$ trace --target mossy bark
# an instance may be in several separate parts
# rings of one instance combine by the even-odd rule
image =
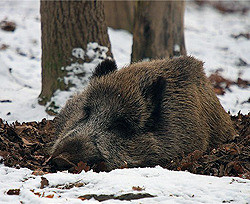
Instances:
[[[107,32],[107,27],[105,21],[104,10],[102,1],[89,1],[85,0],[77,1],[41,1],[40,4],[42,39],[42,90],[39,97],[39,104],[45,105],[50,99],[55,91],[59,89],[62,90],[67,90],[68,86],[64,84],[63,78],[67,73],[61,68],[73,63],[75,59],[72,56],[72,48],[82,48],[84,51],[89,42],[96,42],[100,45],[108,47],[109,49],[108,55],[112,56],[110,49],[110,43]]]
[[[177,56],[186,54],[184,35],[184,1],[137,1],[135,8],[135,15],[133,35],[133,43],[131,60],[132,62],[140,60],[147,58],[151,59],[154,58],[161,58]]]

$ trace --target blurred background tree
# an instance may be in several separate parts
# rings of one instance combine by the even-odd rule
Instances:
[[[178,56],[182,55],[186,55],[185,43],[184,38],[184,1],[137,1],[135,7],[135,12],[133,32],[133,45],[132,50],[131,61],[134,62],[143,59],[147,59],[162,58]]]
[[[144,59],[149,59],[171,57],[175,56],[186,55],[184,35],[184,17],[185,1],[104,1],[105,14],[107,25],[115,29],[123,29],[127,30],[133,34],[133,44],[131,58],[131,62],[133,62]]]
[[[135,1],[104,1],[104,9],[106,22],[108,27],[112,27],[114,29],[123,29],[129,31],[131,34],[133,30],[134,17]]]

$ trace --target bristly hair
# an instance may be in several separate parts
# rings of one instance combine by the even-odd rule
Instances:
[[[114,60],[107,59],[103,61],[95,68],[95,69],[91,77],[91,79],[96,77],[100,77],[108,74],[115,71],[116,69],[117,71],[117,66]]]
[[[159,76],[152,84],[144,88],[144,90],[142,90],[144,97],[148,98],[152,101],[151,102],[150,106],[153,108],[151,114],[150,118],[148,120],[145,125],[148,128],[152,131],[157,130],[158,126],[161,122],[162,107],[163,100],[166,86],[166,81],[163,77]]]

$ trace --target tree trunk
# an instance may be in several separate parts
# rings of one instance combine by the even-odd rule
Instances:
[[[62,69],[75,62],[79,62],[80,59],[82,63],[87,59],[83,59],[83,57],[76,58],[72,56],[72,50],[75,48],[81,48],[85,50],[89,42],[96,42],[100,45],[107,47],[108,49],[107,55],[112,56],[110,49],[110,42],[108,37],[104,14],[103,1],[89,1],[85,0],[77,1],[45,1],[41,0],[40,6],[42,37],[42,90],[38,100],[40,104],[45,105],[51,98],[56,90],[66,90],[69,88],[63,79],[67,74],[67,70]]]
[[[144,59],[172,57],[174,56],[185,55],[186,53],[184,38],[184,1],[137,1],[135,9],[135,18],[133,36],[133,43],[131,61],[136,61]]]
[[[134,17],[134,13],[135,3],[136,2],[127,0],[128,1],[104,1],[104,7],[105,15],[107,26],[111,27],[115,29],[124,29],[132,33],[133,27]]]

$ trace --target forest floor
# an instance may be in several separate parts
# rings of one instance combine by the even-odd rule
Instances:
[[[50,156],[48,150],[55,140],[55,130],[53,125],[53,121],[44,119],[40,122],[25,122],[21,124],[17,122],[10,125],[3,122],[0,118],[0,154],[2,162],[7,166],[16,168],[25,167],[30,169],[40,174],[55,173],[58,169],[52,164],[54,163],[47,162]],[[181,158],[176,158],[172,161],[164,166],[163,167],[171,170],[182,171],[186,170],[192,173],[205,175],[220,176],[235,176],[250,179],[250,145],[250,115],[244,115],[240,114],[237,116],[232,116],[235,128],[240,133],[233,140],[221,145],[214,149],[210,149],[206,152],[201,152],[198,149],[188,155]],[[105,171],[105,164],[103,164],[103,168],[100,168],[100,164],[95,164],[93,168],[89,167],[83,161],[71,170],[72,173],[79,173],[83,170],[88,171],[91,169],[96,172]]]
[[[192,2],[187,3],[185,14],[185,37],[187,53],[205,61],[205,71],[213,85],[223,107],[233,115],[231,117],[239,134],[234,140],[203,153],[197,150],[186,156],[175,159],[164,167],[124,169],[119,169],[109,172],[95,172],[103,169],[93,168],[91,171],[84,161],[69,173],[65,171],[55,173],[57,168],[47,161],[49,157],[47,150],[55,139],[52,117],[46,114],[45,109],[36,102],[41,89],[41,40],[39,6],[39,1],[2,1],[0,5],[0,82],[0,128],[0,203],[80,203],[84,200],[90,203],[101,201],[108,203],[130,202],[135,203],[199,203],[250,203],[250,182],[249,178],[250,164],[249,160],[250,150],[250,118],[249,114],[250,106],[250,44],[249,35],[250,21],[249,6],[243,3],[233,5],[231,1],[220,4],[214,2],[200,1],[199,5]],[[110,28],[109,33],[112,46],[112,51],[119,67],[129,64],[132,44],[132,34],[122,30],[114,30]]]
[[[47,160],[51,157],[47,151],[55,139],[55,130],[53,126],[53,121],[44,119],[40,122],[25,122],[21,124],[17,122],[10,125],[0,120],[0,193],[2,196],[0,203],[33,203],[37,202],[42,203],[76,203],[84,201],[95,202],[101,201],[109,203],[115,203],[129,201],[137,203],[139,199],[141,203],[165,203],[166,201],[176,203],[249,203],[250,175],[250,115],[245,115],[239,114],[236,116],[232,116],[235,128],[239,133],[233,140],[221,145],[216,148],[203,152],[196,150],[188,155],[174,159],[163,167],[147,168],[118,169],[105,173],[105,164],[96,164],[92,168],[82,161],[76,166],[66,171],[60,172],[55,165]]]

